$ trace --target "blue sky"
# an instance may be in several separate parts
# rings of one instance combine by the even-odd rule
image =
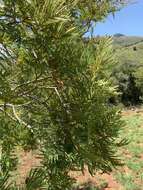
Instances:
[[[115,18],[112,18],[114,17],[110,15],[106,20],[104,23],[98,23],[95,28],[94,31],[94,35],[112,35],[116,33],[121,33],[126,35],[135,36],[143,36],[143,0],[136,0],[136,3],[129,5],[125,8],[115,14]]]

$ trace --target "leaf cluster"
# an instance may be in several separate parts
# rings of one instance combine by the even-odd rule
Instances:
[[[92,22],[96,22],[101,20],[111,12],[114,12],[120,3],[117,1],[96,1],[68,0],[6,0],[1,2],[0,13],[0,28],[1,32],[0,37],[0,99],[0,116],[2,157],[7,158],[5,163],[12,163],[11,158],[10,149],[14,151],[17,146],[21,146],[25,149],[37,149],[41,154],[41,168],[30,172],[30,176],[25,181],[25,185],[17,188],[15,184],[8,187],[0,186],[5,190],[25,189],[29,190],[41,188],[52,190],[70,189],[74,181],[70,176],[68,172],[78,170],[83,171],[86,165],[92,175],[97,170],[108,172],[121,163],[116,156],[117,148],[123,144],[123,141],[119,142],[118,136],[122,124],[119,113],[115,108],[110,106],[108,101],[111,95],[115,94],[115,89],[111,87],[109,81],[103,80],[100,76],[102,72],[102,65],[108,65],[110,61],[114,62],[113,55],[111,48],[112,39],[106,38],[96,41],[92,41],[84,43],[83,36],[84,32],[88,30]],[[2,177],[4,183],[8,178],[4,171],[11,173],[15,166],[10,164],[3,172]]]

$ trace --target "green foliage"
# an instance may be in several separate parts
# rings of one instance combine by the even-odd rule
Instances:
[[[143,61],[142,50],[142,44],[143,38],[141,37],[137,37],[119,36],[122,34],[117,34],[117,38],[116,35],[113,38],[113,44],[117,59],[116,58],[117,62],[112,62],[105,68],[106,70],[106,78],[110,78],[111,84],[116,85],[119,93],[118,98],[113,97],[110,99],[111,103],[123,103],[125,106],[136,105],[140,104],[142,101],[143,90],[142,86],[143,80],[142,76],[143,70],[143,64],[142,59]]]
[[[142,92],[141,91],[141,87],[140,89],[138,84],[137,86],[137,79],[135,75],[136,71],[136,70],[139,67],[137,63],[132,63],[134,62],[129,61],[115,67],[113,70],[112,75],[111,73],[113,83],[118,86],[119,92],[121,93],[120,96],[120,100],[123,104],[127,106],[132,105],[136,105],[140,103],[141,101]]]
[[[92,22],[96,22],[105,18],[110,12],[114,12],[121,5],[116,0],[92,1],[64,0],[6,0],[1,2],[0,13],[0,46],[1,50],[0,55],[0,117],[2,157],[6,158],[6,163],[9,163],[12,158],[10,153],[17,146],[21,146],[25,149],[38,149],[42,155],[41,169],[31,173],[25,182],[24,186],[19,187],[13,182],[14,185],[9,187],[10,190],[25,189],[29,190],[41,188],[52,190],[70,189],[74,181],[69,175],[69,171],[76,170],[84,170],[85,165],[87,165],[90,173],[94,174],[95,170],[100,170],[104,172],[110,172],[114,166],[120,165],[120,161],[116,156],[117,148],[125,143],[118,141],[119,130],[123,127],[119,112],[113,107],[110,107],[108,103],[109,98],[115,93],[115,89],[111,87],[109,82],[101,79],[101,75],[102,65],[108,65],[110,61],[114,62],[113,53],[111,50],[111,40],[107,38],[102,39],[97,42],[91,41],[85,44],[83,41],[83,35],[88,29]],[[13,170],[15,165],[5,167],[9,172]],[[3,162],[1,161],[3,167]]]

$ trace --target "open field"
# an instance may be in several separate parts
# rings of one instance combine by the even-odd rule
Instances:
[[[106,174],[100,175],[102,174],[99,174],[93,177],[92,178],[86,170],[84,174],[84,175],[80,173],[73,173],[72,175],[78,180],[78,184],[75,186],[79,186],[82,190],[116,190],[143,190],[143,111],[139,109],[135,109],[137,110],[128,110],[123,112],[123,120],[125,120],[126,124],[125,128],[121,135],[123,137],[127,137],[130,143],[126,146],[122,148],[120,153],[125,163],[125,165],[117,170],[113,171],[111,175]],[[30,153],[23,153],[21,156],[19,171],[20,175],[24,177],[27,172],[28,172],[30,168],[39,163],[34,157],[34,154]],[[88,184],[93,184],[90,186],[95,186],[98,188],[92,187],[94,188],[86,188],[84,187]]]

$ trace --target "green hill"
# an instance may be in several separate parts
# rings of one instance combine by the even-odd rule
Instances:
[[[119,62],[122,63],[130,62],[130,61],[138,64],[142,64],[143,62],[143,37],[131,36],[123,36],[115,37],[114,35],[113,39],[113,43],[114,47],[115,48],[117,53],[117,57],[119,58]]]
[[[143,37],[133,36],[126,36],[122,35],[124,36],[119,36],[119,37],[115,35],[113,36],[114,44],[115,45],[119,47],[127,47],[131,46],[138,45],[141,43],[143,43]]]
[[[114,47],[117,59],[118,62],[114,65],[113,64],[110,71],[111,73],[110,77],[113,82],[113,83],[117,85],[119,90],[120,93],[121,91],[121,102],[126,105],[131,105],[140,103],[143,99],[143,37],[133,36],[126,36],[119,34],[113,36],[113,47]]]

